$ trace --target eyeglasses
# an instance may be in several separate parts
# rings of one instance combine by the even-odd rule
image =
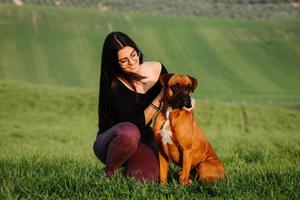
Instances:
[[[130,65],[133,64],[135,64],[138,60],[140,57],[141,53],[134,50],[130,53],[130,56],[129,57],[125,57],[121,59],[118,61],[120,65],[121,68],[125,68]],[[135,62],[132,62],[133,61]]]

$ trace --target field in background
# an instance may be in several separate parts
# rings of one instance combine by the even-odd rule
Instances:
[[[0,79],[22,81],[41,84],[76,86],[92,88],[98,88],[100,58],[100,54],[104,38],[107,33],[114,30],[120,30],[130,35],[139,45],[144,53],[147,60],[157,60],[165,64],[171,72],[193,74],[199,81],[199,92],[195,95],[204,99],[238,101],[266,102],[276,104],[286,104],[297,108],[300,96],[299,87],[300,75],[299,71],[300,55],[300,26],[299,20],[226,20],[179,17],[156,16],[108,12],[100,13],[94,10],[80,10],[67,8],[35,7],[0,6],[0,44]]]
[[[205,199],[209,198],[226,199],[300,199],[300,136],[299,88],[300,78],[299,68],[300,58],[300,23],[297,19],[275,20],[236,20],[205,19],[189,17],[153,16],[144,14],[107,12],[103,13],[88,9],[60,8],[27,6],[19,7],[0,5],[0,193],[0,199]],[[152,59],[162,61],[171,72],[192,74],[199,80],[199,86],[194,93],[198,103],[195,111],[197,120],[201,125],[220,159],[225,163],[228,175],[224,181],[211,186],[201,185],[196,182],[187,187],[182,187],[178,184],[177,167],[172,166],[169,186],[161,187],[156,183],[140,184],[126,179],[118,175],[112,179],[103,176],[103,167],[93,154],[92,145],[97,129],[97,110],[99,63],[101,46],[105,35],[111,30],[120,30],[126,32],[136,40],[146,56],[146,60]]]

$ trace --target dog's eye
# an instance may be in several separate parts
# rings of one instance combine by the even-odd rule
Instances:
[[[173,85],[172,84],[171,88],[173,92],[177,91],[179,88],[179,84],[177,83]]]
[[[186,90],[193,91],[193,89],[192,85],[189,84],[189,86],[188,84],[186,88],[188,89]]]

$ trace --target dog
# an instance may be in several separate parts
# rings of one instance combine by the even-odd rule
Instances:
[[[191,96],[197,86],[197,80],[191,76],[183,75],[165,74],[160,77],[160,80],[164,88],[163,104],[161,109],[155,117],[153,127],[154,138],[158,145],[159,149],[160,181],[161,184],[166,184],[167,180],[170,160],[182,168],[179,174],[179,180],[182,185],[192,184],[192,179],[190,175],[191,170],[195,170],[199,177],[201,183],[212,183],[223,178],[225,174],[225,170],[224,166],[215,153],[210,143],[209,143],[202,130],[197,124],[195,120],[193,110],[195,106],[195,100]]]

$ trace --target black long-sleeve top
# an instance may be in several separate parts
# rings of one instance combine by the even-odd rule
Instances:
[[[151,120],[147,125],[145,121],[144,111],[150,104],[154,99],[160,93],[162,86],[158,79],[157,82],[145,93],[137,93],[133,91],[128,88],[119,80],[119,87],[114,93],[111,98],[112,114],[114,123],[116,124],[122,122],[130,122],[134,124],[139,128],[141,135],[141,141],[148,137],[149,131],[152,129],[150,128]],[[160,75],[168,72],[162,64]]]

